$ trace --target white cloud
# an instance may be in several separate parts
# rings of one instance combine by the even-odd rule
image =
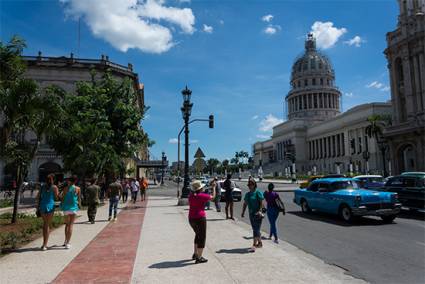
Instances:
[[[213,27],[211,26],[209,26],[205,24],[203,24],[203,31],[207,33],[212,33],[213,31]]]
[[[178,2],[183,3],[189,3],[192,1],[190,0],[178,0]]]
[[[269,139],[270,137],[270,135],[267,135],[260,134],[256,135],[257,138],[262,139]]]
[[[259,124],[259,130],[263,132],[271,131],[273,128],[275,126],[283,122],[283,120],[276,117],[271,114],[268,114]]]
[[[390,87],[385,85],[385,84],[382,83],[377,81],[374,81],[369,84],[365,86],[367,87],[365,88],[374,88],[384,92],[386,92],[390,91]]]
[[[353,97],[354,96],[352,92],[348,93],[345,93],[345,96],[349,97]]]
[[[259,116],[258,115],[254,115],[252,118],[252,120],[254,120],[258,119]]]
[[[280,29],[281,31],[281,27],[278,25],[270,25],[263,30],[263,31],[265,34],[272,35],[276,34]]]
[[[362,43],[363,43],[367,42],[359,36],[355,36],[354,38],[347,40],[349,41],[344,41],[344,44],[346,44],[350,46],[360,47]]]
[[[271,21],[274,17],[273,15],[269,14],[268,15],[264,15],[261,19],[263,20],[261,21],[267,22],[271,22]]]
[[[164,0],[148,0],[144,1],[132,0],[58,0],[65,5],[65,10],[67,15],[83,19],[95,36],[103,39],[119,50],[125,53],[128,49],[137,48],[144,52],[153,53],[162,53],[167,51],[174,46],[172,30],[173,26],[167,27],[164,22],[177,26],[186,34],[192,34],[196,31],[194,27],[195,21],[195,17],[190,8],[177,8],[164,6]]]
[[[336,44],[340,37],[346,33],[348,29],[334,27],[334,24],[331,22],[323,22],[317,21],[311,26],[311,31],[314,35],[316,39],[317,47],[323,49],[327,49],[332,47]]]
[[[220,19],[219,22],[221,25],[224,25],[225,21],[224,23],[224,20]]]

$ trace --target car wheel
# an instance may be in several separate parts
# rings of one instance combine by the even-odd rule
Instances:
[[[392,223],[397,216],[395,215],[388,215],[386,216],[381,216],[381,217],[384,222],[385,223],[389,224]]]
[[[306,200],[304,199],[302,199],[301,202],[301,208],[303,213],[311,213],[311,209],[308,204]]]
[[[346,205],[342,205],[340,209],[340,215],[343,220],[347,222],[351,222],[353,219],[353,217],[351,209]]]

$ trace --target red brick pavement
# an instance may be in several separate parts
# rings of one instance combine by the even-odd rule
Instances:
[[[56,278],[52,283],[130,283],[137,251],[141,231],[146,208],[147,201],[142,203],[138,202],[134,205],[132,204],[122,210],[118,215],[118,221],[107,225],[80,253]]]

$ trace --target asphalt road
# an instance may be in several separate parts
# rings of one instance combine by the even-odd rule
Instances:
[[[406,284],[425,283],[425,217],[423,213],[415,213],[403,211],[392,224],[384,224],[380,218],[370,217],[364,217],[351,224],[344,223],[336,216],[315,212],[311,214],[303,214],[298,206],[292,202],[293,194],[287,190],[295,189],[296,185],[276,185],[276,189],[284,191],[279,193],[286,206],[287,214],[278,218],[278,233],[280,238],[322,259],[326,262],[346,269],[347,273],[372,283],[383,283]],[[176,184],[171,182],[168,186],[151,190],[149,194],[159,195],[176,196]],[[248,217],[241,218],[242,202],[235,202],[235,217],[240,220],[249,223]],[[269,232],[268,220],[264,218],[262,230]],[[237,183],[244,193],[248,190],[244,182]],[[267,184],[259,183],[260,190],[265,190]]]
[[[405,211],[391,224],[384,224],[379,217],[365,217],[351,224],[345,223],[336,216],[317,212],[310,214],[303,214],[299,206],[293,203],[293,192],[279,192],[281,197],[285,203],[287,214],[278,218],[278,234],[280,238],[322,259],[326,262],[346,269],[349,274],[373,283],[393,283],[402,284],[425,283],[425,221],[424,214]],[[241,219],[242,202],[235,202],[235,217],[249,223],[248,217]],[[263,221],[262,231],[269,232],[269,224],[266,217]],[[261,191],[266,189],[267,184],[258,184]],[[248,191],[246,185],[240,184],[244,192]],[[277,187],[277,189],[288,189],[287,185]]]

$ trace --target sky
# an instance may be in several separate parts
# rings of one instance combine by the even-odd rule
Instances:
[[[145,88],[145,104],[150,107],[142,127],[156,143],[150,150],[151,158],[159,158],[163,150],[170,161],[177,161],[177,135],[183,124],[181,111],[182,99],[181,91],[187,85],[192,91],[193,110],[191,118],[207,118],[212,113],[215,117],[215,129],[209,129],[207,122],[196,122],[190,125],[190,158],[200,146],[207,158],[230,159],[236,151],[244,150],[251,153],[253,143],[267,139],[272,133],[272,127],[286,119],[284,99],[289,90],[290,72],[295,58],[303,53],[306,35],[311,31],[316,36],[318,48],[331,58],[336,76],[336,84],[342,92],[343,112],[361,103],[389,101],[390,97],[387,63],[383,52],[386,47],[386,33],[395,29],[398,15],[398,6],[396,0],[286,0],[226,0],[30,0],[0,0],[0,41],[7,41],[16,34],[24,38],[28,46],[24,55],[36,55],[39,50],[46,56],[68,56],[72,52],[75,57],[100,59],[102,53],[108,55],[111,61],[124,65],[131,62]],[[78,36],[78,19],[80,19],[80,36]]]

